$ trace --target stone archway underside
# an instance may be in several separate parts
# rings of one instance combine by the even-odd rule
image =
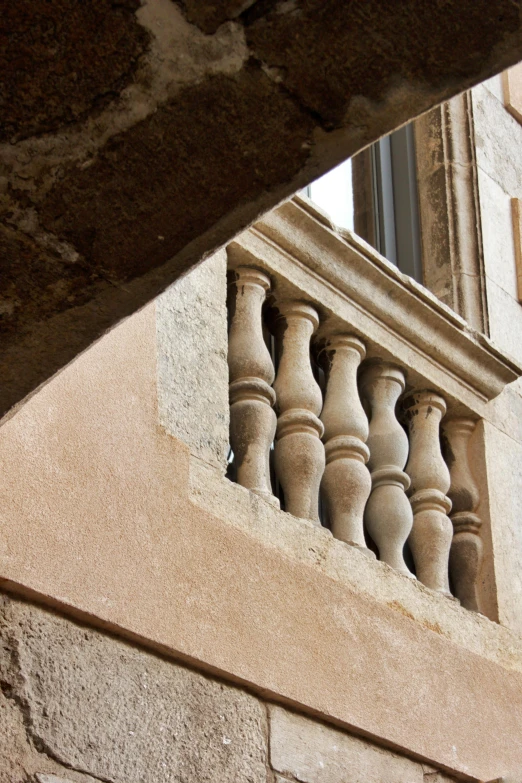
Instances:
[[[286,0],[215,0],[211,2],[160,0],[109,0],[40,2],[20,0],[5,7],[0,16],[0,93],[3,97],[0,130],[0,414],[6,413],[117,322],[138,308],[262,213],[335,164],[402,123],[522,58],[522,0]]]

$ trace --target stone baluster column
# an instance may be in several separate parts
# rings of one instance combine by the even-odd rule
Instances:
[[[395,414],[396,403],[405,386],[405,377],[401,369],[392,364],[384,362],[368,366],[361,379],[361,390],[367,401],[371,412],[367,445],[370,451],[369,467],[372,481],[372,490],[365,511],[364,519],[369,533],[378,548],[380,559],[401,573],[412,576],[404,561],[403,549],[412,527],[413,520],[411,506],[405,493],[411,482],[403,469],[408,457],[408,439]]]
[[[228,349],[230,412],[230,440],[237,468],[237,483],[275,502],[270,485],[269,451],[275,435],[276,417],[274,410],[275,394],[271,386],[274,379],[273,363],[263,337],[262,324],[262,306],[270,286],[270,279],[258,270],[246,267],[237,267],[234,271],[234,279],[229,286],[229,308],[231,315]]]
[[[277,376],[274,386],[277,398],[278,421],[275,448],[275,468],[284,492],[286,510],[297,517],[310,519],[319,525],[318,508],[319,487],[325,464],[324,447],[321,440],[324,429],[319,417],[322,406],[322,393],[313,375],[310,360],[310,340],[319,322],[317,313],[310,305],[297,301],[286,301],[278,305],[279,311],[275,326],[281,346],[281,354]]]
[[[450,595],[448,572],[449,555],[452,538],[452,526],[448,514],[451,508],[451,502],[447,495],[450,485],[450,475],[442,456],[440,442],[440,421],[446,410],[446,403],[440,395],[429,391],[412,392],[404,402],[410,437],[410,454],[406,469],[411,481],[409,492],[414,518],[413,527],[409,541],[416,568],[417,578],[425,585],[444,594]]]
[[[450,552],[449,568],[453,587],[456,596],[465,608],[479,612],[478,581],[483,558],[483,545],[480,537],[481,519],[475,512],[479,502],[479,492],[471,472],[469,458],[469,441],[476,425],[475,421],[465,418],[456,418],[444,423],[443,430],[446,460],[450,471],[451,485],[448,493],[453,505],[450,517],[453,525],[453,539]]]
[[[328,367],[328,377],[325,401],[321,417],[325,429],[323,438],[325,445],[326,466],[321,485],[321,489],[326,506],[333,535],[349,544],[359,547],[369,554],[373,555],[366,546],[363,525],[364,509],[371,490],[371,479],[366,464],[369,458],[369,450],[365,443],[368,437],[368,421],[359,398],[357,383],[357,370],[366,353],[364,345],[356,336],[341,334],[329,338],[324,349]]]

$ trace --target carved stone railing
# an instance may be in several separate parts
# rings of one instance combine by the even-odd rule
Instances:
[[[274,466],[284,511],[329,527],[335,537],[373,557],[375,550],[379,559],[406,576],[414,577],[442,595],[454,595],[469,609],[480,611],[478,588],[482,559],[481,520],[476,513],[479,500],[468,462],[468,440],[487,402],[520,374],[520,369],[501,356],[486,339],[470,330],[464,321],[419,285],[405,277],[351,232],[338,232],[307,202],[296,198],[271,213],[229,245],[227,250],[232,278],[230,307],[231,319],[229,347],[231,424],[231,446],[237,458],[237,482],[265,497],[271,497],[268,457],[275,431]],[[440,450],[443,431],[445,448]]]
[[[480,610],[477,585],[483,558],[483,545],[480,536],[482,521],[479,516],[475,513],[479,503],[479,492],[471,471],[469,456],[469,443],[476,426],[476,421],[466,418],[448,419],[443,426],[443,431],[446,448],[446,460],[450,470],[451,484],[449,494],[452,505],[450,517],[453,525],[453,537],[450,553],[450,569],[455,595],[466,608],[476,611]]]
[[[269,451],[276,431],[276,418],[273,407],[276,397],[271,385],[274,380],[274,370],[270,354],[264,342],[261,315],[262,305],[270,285],[270,279],[264,274],[253,268],[239,267],[234,270],[229,288],[229,308],[231,324],[229,334],[228,357],[230,384],[230,440],[235,457],[238,483],[261,495],[272,497],[269,474]]]
[[[380,559],[401,573],[412,576],[404,561],[404,548],[412,527],[413,518],[411,508],[405,493],[410,485],[410,480],[404,469],[408,456],[408,438],[396,417],[397,401],[405,386],[404,372],[393,364],[385,362],[370,366],[363,375],[361,381],[362,392],[368,403],[370,411],[370,428],[369,441],[372,490],[365,512],[366,526],[379,551]]]
[[[324,434],[326,466],[322,482],[322,488],[328,519],[334,536],[370,554],[365,540],[363,522],[364,511],[371,489],[371,478],[366,465],[370,456],[367,441],[369,430],[367,418],[359,398],[357,383],[357,371],[366,351],[363,342],[352,334],[334,334],[328,338],[322,351],[325,361],[328,380],[324,405],[321,417],[325,428]]]
[[[284,301],[279,304],[279,313],[276,319],[276,331],[281,349],[278,372],[274,386],[278,414],[275,448],[275,468],[284,492],[286,510],[296,516],[310,519],[320,525],[318,511],[318,492],[325,464],[324,448],[320,440],[325,428],[318,417],[322,408],[322,395],[313,375],[310,360],[310,340],[320,321],[314,307],[299,301]]]

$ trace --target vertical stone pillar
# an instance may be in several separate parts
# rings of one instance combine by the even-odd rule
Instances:
[[[475,421],[465,418],[449,419],[443,426],[443,433],[446,445],[445,453],[450,472],[451,485],[448,493],[453,505],[450,517],[453,525],[453,539],[450,552],[449,566],[452,583],[455,594],[465,608],[479,612],[478,581],[483,558],[483,545],[480,535],[481,519],[475,512],[479,502],[479,492],[471,472],[469,457],[469,441],[476,425]]]
[[[442,456],[440,444],[440,421],[446,410],[446,403],[440,395],[429,391],[412,392],[404,402],[410,437],[410,453],[406,469],[411,481],[409,492],[414,517],[413,528],[409,541],[416,567],[417,578],[425,585],[444,594],[450,595],[448,571],[449,555],[452,538],[452,525],[447,515],[451,508],[451,501],[446,495],[450,486],[450,475]]]
[[[369,466],[372,482],[372,491],[365,510],[365,520],[368,531],[378,548],[380,559],[401,573],[412,576],[404,560],[403,549],[412,527],[412,510],[405,491],[411,483],[403,469],[408,457],[408,437],[395,416],[396,403],[405,386],[405,377],[401,369],[392,364],[384,362],[368,366],[361,379],[361,390],[367,401],[371,412],[368,442],[370,453]]]
[[[263,337],[262,324],[262,306],[270,286],[270,280],[265,274],[255,269],[240,266],[233,271],[233,280],[229,286],[229,308],[231,319],[228,348],[230,412],[230,441],[237,467],[237,480],[239,484],[275,502],[270,485],[269,450],[275,434],[276,418],[273,408],[275,401],[275,394],[271,386],[274,379],[273,363]]]
[[[313,376],[310,359],[310,341],[319,321],[317,313],[312,306],[298,301],[288,301],[278,304],[279,312],[275,325],[282,348],[277,376],[274,386],[277,398],[278,421],[275,448],[275,468],[284,492],[286,510],[297,517],[310,519],[319,525],[318,506],[319,487],[325,464],[324,447],[321,441],[324,429],[319,417],[322,406],[322,393]]]
[[[371,479],[366,464],[369,458],[369,450],[365,443],[368,437],[368,421],[360,401],[357,385],[357,369],[366,352],[364,344],[354,335],[339,334],[329,338],[324,349],[328,367],[328,377],[325,401],[321,417],[325,429],[323,438],[325,445],[326,466],[321,486],[333,535],[349,544],[362,548],[367,554],[373,554],[367,549],[364,536],[363,521],[364,508],[371,490]]]

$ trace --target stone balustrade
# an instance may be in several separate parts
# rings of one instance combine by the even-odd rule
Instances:
[[[276,397],[272,385],[275,375],[271,357],[263,338],[262,317],[262,306],[270,286],[270,278],[257,270],[239,266],[234,272],[229,287],[229,300],[230,326],[228,346],[230,413],[230,442],[234,453],[238,483],[255,492],[270,499],[273,497],[270,485],[269,453],[276,429],[276,418],[273,408]]]
[[[275,468],[284,493],[286,511],[296,516],[309,519],[320,525],[318,510],[319,488],[325,465],[324,447],[320,439],[324,431],[323,425],[318,417],[322,408],[322,393],[313,376],[310,358],[310,340],[319,323],[317,312],[308,304],[297,301],[286,301],[279,304],[279,313],[275,321],[275,329],[281,349],[278,372],[274,385],[278,415],[275,448]]]
[[[229,290],[230,441],[237,470],[237,482],[295,516],[329,528],[334,537],[383,563],[447,597],[453,594],[468,610],[481,611],[478,588],[483,554],[480,532],[482,523],[476,512],[479,500],[469,461],[469,441],[477,419],[473,411],[463,417],[463,406],[406,365],[368,340],[363,330],[325,312],[322,301],[302,294],[302,289],[263,264],[250,264],[252,257],[235,248],[228,254],[232,269]]]
[[[412,576],[404,560],[404,548],[412,527],[413,520],[411,507],[405,493],[411,483],[404,469],[408,456],[408,437],[396,418],[397,401],[405,386],[405,377],[401,369],[387,362],[371,365],[361,377],[361,388],[370,409],[370,422],[368,443],[370,452],[369,468],[371,472],[372,491],[364,513],[367,529],[378,548],[380,559],[401,573]]]
[[[453,536],[450,553],[450,573],[455,594],[463,606],[474,611],[481,611],[478,593],[478,581],[483,558],[483,545],[480,536],[482,521],[479,516],[475,513],[479,503],[479,492],[471,471],[469,456],[470,439],[476,427],[476,422],[468,418],[449,418],[443,425],[443,434],[445,442],[446,461],[449,467],[451,482],[448,494],[452,504],[450,517],[453,525]]]
[[[441,454],[440,435],[440,421],[446,410],[446,402],[440,395],[427,391],[410,393],[403,402],[409,431],[410,452],[406,470],[411,482],[408,492],[413,512],[413,526],[409,541],[416,567],[417,577],[428,587],[450,595],[448,569],[449,554],[452,541],[452,524],[447,516],[453,504],[446,494],[450,487],[450,474]]]
[[[321,416],[324,426],[326,465],[322,483],[322,488],[329,525],[335,537],[370,554],[365,539],[363,524],[364,509],[371,490],[371,479],[366,464],[371,454],[366,443],[369,431],[368,421],[360,400],[357,385],[357,370],[366,352],[364,343],[352,334],[334,334],[328,338],[322,352],[327,369],[327,384],[324,407]]]

